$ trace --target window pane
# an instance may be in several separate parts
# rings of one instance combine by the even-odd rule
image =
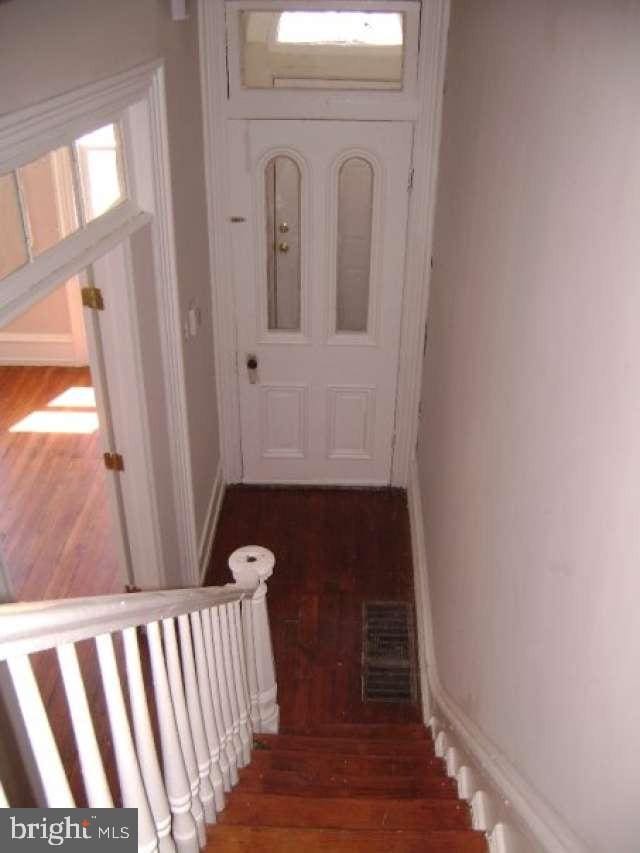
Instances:
[[[82,188],[83,205],[85,222],[91,221],[122,201],[124,197],[124,189],[121,171],[118,138],[115,125],[111,124],[83,136],[76,141],[76,148]]]
[[[373,171],[371,165],[363,158],[350,158],[340,168],[338,182],[337,299],[336,332],[366,332],[368,316],[373,192]]]
[[[300,174],[297,164],[289,157],[279,156],[274,158],[267,164],[265,178],[267,266],[268,308],[268,330],[300,331],[301,282],[300,269]]]
[[[32,253],[35,257],[78,229],[78,220],[72,175],[71,154],[69,148],[60,148],[19,169],[18,172],[21,183],[29,229]]]
[[[403,14],[391,12],[341,11],[241,11],[243,86],[252,88],[402,89],[404,29]]]
[[[13,172],[0,177],[0,278],[3,278],[23,265],[28,261],[28,257],[15,176]]]

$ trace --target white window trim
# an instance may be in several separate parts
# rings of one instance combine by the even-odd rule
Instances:
[[[223,472],[226,482],[241,482],[243,477],[238,379],[236,367],[236,315],[234,301],[229,217],[235,214],[229,192],[226,118],[338,118],[368,120],[414,120],[413,184],[410,196],[396,408],[396,428],[390,485],[406,488],[416,443],[423,360],[423,347],[430,285],[432,240],[449,12],[449,0],[423,0],[421,7],[418,68],[415,104],[395,110],[383,98],[398,92],[375,92],[376,102],[372,104],[359,92],[351,93],[351,101],[335,102],[334,92],[316,102],[313,90],[306,90],[293,110],[273,111],[256,105],[266,90],[254,90],[250,93],[255,102],[250,109],[235,109],[227,95],[227,59],[225,41],[225,3],[221,0],[199,0],[198,5],[206,171],[212,285],[214,305],[214,339]],[[262,0],[259,8],[286,7],[286,3]],[[396,0],[389,0],[383,8],[396,8]],[[287,5],[297,8],[306,5],[303,1]],[[284,96],[290,100],[296,92],[289,91]],[[307,5],[316,9],[316,1]]]
[[[145,225],[151,224],[157,301],[168,428],[171,436],[171,466],[178,531],[181,575],[184,585],[198,584],[198,556],[187,410],[187,403],[176,261],[163,64],[153,61],[0,118],[0,175],[103,125],[120,119],[124,135],[128,194],[127,200],[2,281],[0,288],[0,321],[5,323],[67,279],[120,244]],[[147,534],[147,565],[136,567],[136,581],[147,586],[164,586],[166,577],[152,460],[148,440],[140,448],[147,475],[145,483],[136,484],[146,490],[151,529]],[[129,378],[144,400],[141,353],[136,336],[134,361]],[[151,431],[145,405],[141,409],[147,437]],[[130,535],[142,535],[133,519]],[[132,324],[137,331],[137,317],[132,317]]]

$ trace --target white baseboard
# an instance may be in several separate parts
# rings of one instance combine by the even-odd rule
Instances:
[[[0,365],[7,366],[80,366],[77,361],[72,334],[49,334],[0,332]]]
[[[199,548],[199,581],[202,585],[209,564],[220,511],[225,491],[225,483],[223,478],[221,466],[219,464],[215,477],[204,526],[200,537]]]
[[[487,831],[490,853],[584,853],[587,847],[539,795],[442,686],[438,672],[433,634],[423,514],[417,466],[414,458],[410,467],[408,499],[412,544],[420,674],[424,721],[431,727],[438,754],[445,759],[448,774],[457,780],[459,795],[470,803],[474,828]]]

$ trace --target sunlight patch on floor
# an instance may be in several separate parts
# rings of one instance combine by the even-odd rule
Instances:
[[[91,434],[97,431],[99,427],[97,412],[68,411],[36,410],[15,424],[9,429],[9,433],[47,433],[70,434]]]
[[[48,407],[71,408],[95,408],[96,404],[95,393],[93,387],[87,386],[72,386],[50,401],[47,405]]]
[[[71,386],[50,401],[47,405],[47,409],[35,410],[9,428],[9,433],[45,433],[68,434],[92,434],[100,428],[96,408],[95,392],[92,386]]]

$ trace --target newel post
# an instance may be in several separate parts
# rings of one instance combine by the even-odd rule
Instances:
[[[259,583],[252,597],[242,602],[242,618],[247,671],[247,677],[251,706],[251,722],[253,731],[277,733],[279,726],[279,707],[277,703],[277,686],[266,598],[267,594],[266,580],[273,574],[275,558],[272,552],[260,546],[246,546],[232,552],[228,564],[236,583],[245,585]]]

